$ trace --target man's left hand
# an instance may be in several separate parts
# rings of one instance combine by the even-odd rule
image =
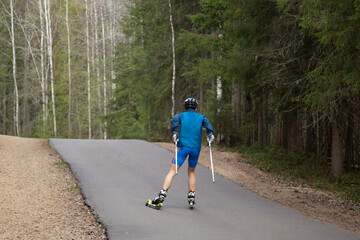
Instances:
[[[207,138],[207,141],[210,143],[212,143],[214,140],[215,139],[213,134],[209,134]]]

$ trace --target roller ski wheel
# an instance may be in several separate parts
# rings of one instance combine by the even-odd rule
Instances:
[[[153,204],[151,199],[148,199],[145,205],[145,206],[158,210],[164,205],[162,203],[154,204]]]
[[[188,201],[190,209],[193,209],[195,204],[195,191],[189,191],[188,196]]]
[[[190,201],[189,202],[189,207],[192,211],[194,208],[194,202]]]

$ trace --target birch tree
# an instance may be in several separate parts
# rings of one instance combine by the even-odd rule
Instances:
[[[97,1],[95,0],[93,1],[94,15],[94,25],[95,43],[94,41],[95,49],[95,57],[96,77],[97,93],[98,107],[98,111],[101,112],[101,92],[100,85],[101,87],[100,73],[99,48],[98,29],[98,18],[97,5]],[[99,127],[100,133],[100,137],[101,139],[103,134],[102,129],[102,125],[100,120]]]
[[[53,46],[52,37],[52,33],[51,14],[51,10],[50,1],[48,0],[44,0],[44,8],[45,12],[44,13],[45,17],[45,21],[47,37],[47,42],[48,56],[50,73],[51,93],[52,102],[53,122],[53,129],[54,135],[56,138],[57,134],[56,113],[55,100],[54,78],[53,57],[53,51],[52,44]]]
[[[67,36],[67,40],[68,60],[68,85],[69,89],[68,96],[68,137],[71,137],[71,133],[72,129],[71,122],[72,102],[72,84],[71,65],[71,52],[70,33],[69,14],[69,2],[70,1],[66,0],[66,22]]]
[[[14,85],[15,105],[14,118],[14,122],[15,134],[20,137],[19,118],[19,97],[17,80],[16,57],[15,35],[14,22],[14,13],[13,0],[10,0],[10,6],[11,26],[11,36],[12,54],[13,74]]]
[[[171,0],[169,0],[169,17],[171,29],[171,33],[172,47],[172,107],[171,114],[173,118],[175,114],[175,83],[176,71],[176,67],[175,62],[176,64],[175,53],[175,36],[173,22],[172,9]]]
[[[41,85],[42,105],[42,112],[43,128],[44,128],[46,123],[47,117],[46,97],[46,90],[45,85],[46,87],[45,80],[45,65],[44,46],[44,34],[45,30],[44,28],[43,17],[42,0],[38,0],[39,17],[40,27],[40,62],[41,68],[40,72],[41,78]]]
[[[91,109],[91,84],[90,65],[90,49],[89,30],[89,15],[88,4],[88,0],[85,0],[86,21],[86,37],[87,61],[87,90],[88,110],[88,138],[91,139],[92,137],[92,130]]]
[[[115,55],[114,51],[115,47],[116,46],[114,32],[115,34],[115,24],[116,20],[115,15],[115,9],[113,9],[113,2],[111,1],[105,1],[107,2],[110,16],[109,32],[110,36],[110,50],[111,60],[110,65],[111,71],[110,69],[112,83],[111,90],[111,98],[113,98],[113,93],[115,89],[115,85],[114,81],[116,77],[114,67],[114,61]]]
[[[101,10],[101,17],[102,35],[102,41],[103,49],[102,47],[103,55],[103,95],[104,93],[103,100],[104,115],[106,118],[107,112],[107,89],[106,66],[106,41],[105,34],[104,15],[104,1]],[[105,118],[104,123],[104,139],[107,139],[107,122]]]

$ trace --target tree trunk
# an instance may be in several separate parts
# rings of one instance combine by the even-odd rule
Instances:
[[[47,38],[49,62],[50,73],[51,91],[52,106],[53,118],[53,129],[54,135],[56,138],[57,134],[56,111],[55,102],[55,91],[54,87],[55,81],[54,77],[53,56],[53,52],[52,43],[53,45],[52,38],[52,31],[51,14],[51,10],[50,1],[48,0],[44,0],[45,14],[45,21],[47,28]]]
[[[6,78],[3,78],[3,102],[2,100],[3,111],[2,116],[3,114],[3,130],[2,132],[5,136],[7,133],[7,123],[6,125],[7,119],[7,93],[6,88],[7,90],[6,85]]]
[[[352,166],[355,165],[354,160],[354,147],[353,136],[355,131],[354,126],[354,122],[355,124],[353,117],[353,109],[350,102],[349,106],[348,104],[348,109],[350,113],[349,115],[348,113],[347,128],[346,138],[345,157],[345,168],[347,171],[348,172],[352,171]]]
[[[69,5],[68,0],[66,0],[66,20],[67,36],[68,64],[68,109],[68,137],[70,138],[72,134],[71,118],[73,117],[71,115],[72,111],[72,84],[71,65],[71,50],[70,37],[69,10]]]
[[[76,97],[75,102],[75,108],[76,108],[75,110],[77,114],[76,113],[78,125],[78,138],[81,139],[82,137],[81,119],[80,115],[79,106],[79,101],[78,97]],[[88,0],[84,0],[86,1]]]
[[[112,84],[111,89],[110,98],[113,99],[115,89],[116,89],[114,81],[115,81],[116,75],[114,68],[115,50],[116,46],[115,41],[115,30],[116,22],[115,13],[115,9],[112,7],[114,6],[112,1],[107,1],[108,5],[108,8],[110,12],[110,27],[109,25],[110,33],[110,46],[111,62],[110,66],[111,70],[110,69],[111,75]]]
[[[247,99],[245,90],[241,89],[240,90],[241,107],[240,114],[240,128],[241,126],[243,130],[244,129],[246,124],[247,107],[248,103],[247,104]],[[241,136],[243,139],[241,143],[245,143],[245,145],[248,141],[248,137],[247,136],[248,134]]]
[[[44,125],[45,127],[48,123],[49,115],[49,98],[48,93],[49,89],[48,84],[49,72],[48,68],[49,68],[48,64],[45,64],[45,80],[44,82],[45,86],[45,112],[46,124]],[[47,51],[47,46],[45,46],[44,51],[45,51],[44,53],[45,59],[45,63],[47,62],[47,57],[48,57],[46,53]],[[46,34],[46,32],[44,33]],[[46,39],[46,35],[45,36]]]
[[[216,81],[216,92],[217,100],[220,101],[222,100],[222,78],[221,76],[217,76]],[[217,110],[220,111],[220,109]]]
[[[102,35],[102,40],[103,50],[102,48],[103,54],[103,91],[104,95],[103,98],[104,118],[105,116],[104,123],[104,139],[107,139],[107,122],[106,118],[107,114],[107,87],[106,68],[106,44],[104,20],[104,5],[103,3],[101,10],[101,17]]]
[[[89,19],[88,6],[88,2],[89,1],[85,0],[86,20],[86,37],[87,47],[86,45],[87,53],[87,91],[88,97],[87,95],[88,107],[88,138],[91,139],[92,137],[92,130],[91,111],[91,89],[90,70],[90,50],[89,31]],[[81,126],[79,124],[79,133],[80,131]]]
[[[40,35],[40,52],[41,70],[41,74],[40,72],[41,78],[41,84],[42,104],[42,111],[43,129],[45,129],[46,119],[46,98],[45,81],[45,77],[44,73],[45,69],[44,64],[45,59],[44,54],[44,32],[43,15],[42,4],[42,0],[40,0],[38,1],[39,7],[39,17],[41,30]]]
[[[94,12],[91,7],[93,7],[92,3],[91,5],[91,0],[89,0],[89,4],[90,3],[88,8],[89,8],[88,10],[90,14],[88,19],[90,20],[89,33],[89,38],[91,38],[91,63],[92,73],[94,73],[96,72],[95,61],[95,31],[94,16]],[[91,35],[90,32],[90,28],[91,30]]]
[[[320,146],[320,140],[321,142],[320,135],[320,125],[319,114],[316,114],[315,118],[316,124],[316,148],[317,154],[320,154],[321,151]]]
[[[95,0],[93,1],[94,13],[94,19],[95,43],[94,41],[95,47],[95,58],[96,76],[97,94],[98,112],[101,113],[101,88],[100,90],[101,83],[100,76],[99,49],[98,30],[98,22],[97,5],[97,1]],[[100,138],[103,138],[103,133],[101,119],[99,123]]]
[[[284,147],[284,114],[282,113],[280,113],[279,118],[279,145],[280,147]]]
[[[10,4],[11,24],[11,33],[12,53],[13,73],[14,86],[15,104],[14,119],[14,123],[15,135],[20,136],[19,117],[19,97],[17,80],[16,63],[16,52],[14,26],[14,17],[13,4],[13,0],[10,0]]]
[[[238,135],[240,126],[240,88],[237,84],[233,83],[232,84],[232,123],[233,133],[231,137],[231,144],[235,144],[240,141],[240,136]]]
[[[260,100],[257,105],[258,107],[257,113],[258,117],[258,130],[257,135],[258,141],[262,144],[264,144],[264,135],[263,137],[264,129],[263,127],[264,123],[264,117],[263,119],[264,112],[263,114],[264,106],[264,98],[262,94],[260,97]]]
[[[342,149],[342,144],[341,140],[338,126],[337,122],[334,118],[331,123],[332,129],[332,137],[331,156],[331,162],[332,172],[334,176],[338,177],[342,177],[344,173],[344,167]]]
[[[171,114],[173,118],[175,114],[175,87],[176,67],[175,62],[176,64],[175,51],[175,36],[173,22],[172,9],[171,0],[169,0],[169,17],[171,29],[172,37],[172,66],[173,64],[172,71],[172,109]]]
[[[24,49],[25,49],[24,54],[24,64],[23,81],[24,85],[22,90],[23,94],[22,101],[22,106],[23,110],[21,116],[19,117],[23,118],[19,121],[22,122],[22,134],[26,136],[30,133],[30,118],[29,113],[30,115],[29,108],[29,94],[30,90],[29,77],[29,53],[31,46],[26,43],[23,44],[25,44]],[[26,32],[25,35],[26,37]]]
[[[232,86],[232,111],[233,115],[232,124],[234,129],[238,130],[240,126],[240,88],[237,84],[233,83]]]
[[[217,101],[220,103],[222,100],[222,78],[221,76],[217,76],[216,81],[216,91]],[[218,133],[217,138],[219,142],[222,141],[222,123],[220,120],[219,125],[219,129]],[[220,116],[221,112],[221,108],[219,107],[218,107],[217,112]]]
[[[354,163],[353,170],[359,172],[359,168],[356,166],[360,166],[360,111],[357,111],[357,114],[353,114],[355,115],[354,118],[355,118],[354,123],[354,150],[356,154],[356,158],[354,155]]]

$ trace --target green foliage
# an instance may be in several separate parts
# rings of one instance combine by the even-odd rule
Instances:
[[[341,111],[343,102],[351,102],[359,96],[360,90],[360,86],[358,70],[358,45],[360,20],[359,15],[359,2],[351,0],[343,1],[315,1],[307,0],[302,2],[301,9],[302,14],[301,22],[302,30],[317,38],[322,48],[322,60],[318,61],[315,68],[308,73],[310,84],[304,98],[304,102],[313,109],[331,116],[335,112]]]
[[[130,6],[129,11],[135,17],[131,18],[124,22],[124,29],[127,37],[132,40],[119,45],[118,50],[119,54],[115,62],[119,69],[124,69],[118,72],[116,81],[117,87],[115,94],[116,100],[112,102],[111,107],[113,114],[108,118],[110,119],[111,137],[154,139],[164,138],[163,132],[167,131],[170,106],[169,96],[171,92],[171,33],[169,32],[168,5],[165,1],[155,5],[150,2],[144,1],[135,1],[134,5]]]
[[[250,147],[244,145],[239,148],[240,153],[246,158],[247,162],[256,166],[263,170],[280,176],[294,184],[301,184],[333,192],[339,196],[345,199],[360,203],[360,179],[357,174],[348,174],[340,178],[335,178],[332,176],[330,167],[327,159],[322,156],[300,152],[286,150],[278,147],[256,143],[255,145]]]
[[[332,0],[328,1],[322,0],[320,1],[306,0],[301,4],[301,9],[303,13],[301,26],[306,30],[310,31],[310,33],[315,35],[319,40],[321,44],[328,45],[333,45],[341,49],[352,48],[356,47],[358,44],[357,40],[359,35],[358,29],[359,25],[359,5],[358,1],[351,0],[339,1]]]
[[[200,0],[199,3],[202,9],[202,12],[187,16],[194,23],[196,27],[198,27],[203,30],[211,30],[211,29],[215,30],[219,28],[222,24],[223,22],[223,13],[226,8],[225,3],[226,5],[226,1],[220,0]]]
[[[35,124],[35,125],[34,129],[32,133],[29,137],[36,138],[49,138],[53,137],[53,131],[50,125],[46,123],[48,122],[47,121],[43,121],[40,117]]]
[[[116,114],[111,114],[109,117],[112,123],[110,128],[109,129],[109,134],[115,138],[126,139],[146,139],[147,137],[145,129],[145,127],[139,119],[135,119],[138,117],[136,116],[132,116],[131,114],[136,111],[129,109],[133,107],[134,106],[129,106],[129,108],[125,107],[117,112]]]

